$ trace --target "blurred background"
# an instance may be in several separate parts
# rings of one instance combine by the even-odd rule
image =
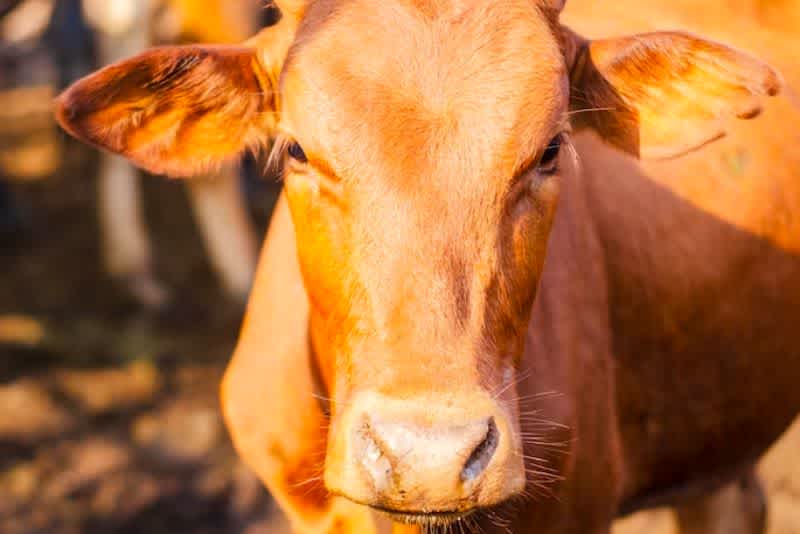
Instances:
[[[129,56],[150,45],[189,42],[239,42],[274,20],[276,14],[257,0],[1,0],[0,5],[0,295],[0,533],[204,533],[269,532],[279,517],[258,481],[239,465],[220,420],[217,392],[220,378],[234,345],[260,241],[280,187],[276,179],[261,174],[263,163],[252,161],[189,184],[147,176],[62,134],[51,116],[51,99],[66,85],[106,63]]]
[[[261,0],[0,0],[0,380],[0,534],[65,533],[285,533],[288,529],[262,485],[237,460],[221,422],[217,394],[219,381],[235,342],[260,243],[280,187],[275,176],[263,175],[264,163],[247,158],[239,165],[186,183],[143,175],[115,157],[106,156],[63,135],[51,115],[51,99],[67,84],[101,66],[154,45],[193,42],[239,42],[276,20],[276,13]],[[800,533],[800,428],[795,428],[769,455],[761,467],[771,495],[771,534]],[[616,534],[673,533],[671,512],[655,510],[620,522]]]

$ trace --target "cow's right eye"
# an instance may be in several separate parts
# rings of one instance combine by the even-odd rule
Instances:
[[[301,163],[306,163],[308,160],[306,155],[304,151],[300,145],[296,142],[291,142],[288,147],[287,152],[289,157]]]
[[[557,171],[559,154],[561,149],[563,136],[561,135],[554,137],[545,149],[538,164],[537,168],[540,173],[546,175],[553,174]]]

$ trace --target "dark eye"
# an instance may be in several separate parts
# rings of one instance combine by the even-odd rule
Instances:
[[[558,135],[552,139],[544,151],[539,161],[537,168],[540,173],[545,174],[553,174],[557,169],[558,159],[562,143],[562,136]]]
[[[291,142],[288,146],[287,151],[288,155],[293,159],[301,163],[306,163],[308,160],[306,155],[304,151],[300,145],[296,142]]]

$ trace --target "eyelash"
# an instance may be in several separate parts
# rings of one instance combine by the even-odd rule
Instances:
[[[286,149],[286,153],[288,157],[300,163],[307,163],[308,159],[306,154],[300,145],[295,141],[291,141],[288,145]]]
[[[563,134],[560,134],[553,138],[545,149],[536,167],[537,171],[541,174],[548,175],[554,174],[558,169],[558,162],[563,141]]]
[[[294,140],[291,136],[285,134],[279,133],[274,140],[269,154],[267,158],[267,168],[277,171],[283,169],[289,164],[293,164],[297,166],[301,166],[308,163],[307,156],[301,145]]]
[[[556,173],[558,169],[558,162],[563,141],[563,134],[559,134],[552,139],[543,152],[536,166],[537,172],[542,175],[551,175]],[[300,164],[304,164],[308,162],[307,155],[299,143],[293,140],[287,138],[279,140],[276,144],[276,148],[283,153],[289,158]]]

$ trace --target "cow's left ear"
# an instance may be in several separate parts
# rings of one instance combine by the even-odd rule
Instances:
[[[122,155],[151,172],[176,176],[190,176],[210,170],[228,160],[235,159],[246,149],[267,143],[274,121],[274,82],[260,63],[256,48],[245,46],[178,46],[157,48],[103,69],[77,82],[56,100],[56,117],[64,129],[80,140]]]
[[[614,39],[586,41],[564,27],[565,48],[571,74],[571,101],[572,123],[575,128],[592,128],[608,142],[634,155],[649,158],[667,158],[684,154],[724,135],[727,121],[732,118],[749,119],[760,114],[763,97],[776,95],[783,85],[779,74],[764,62],[730,47],[680,32],[659,32]]]

